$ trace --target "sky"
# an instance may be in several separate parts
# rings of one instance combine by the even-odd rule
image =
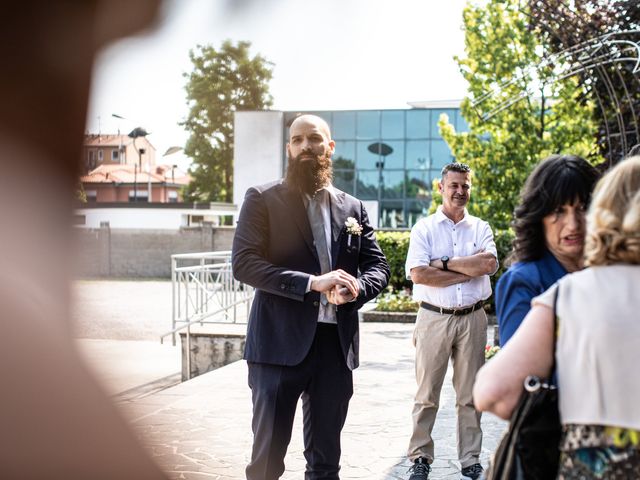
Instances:
[[[464,35],[462,29],[462,11],[467,0],[165,0],[162,18],[152,31],[111,44],[101,53],[94,68],[93,84],[86,129],[92,133],[127,133],[139,125],[152,133],[147,137],[156,148],[157,163],[176,164],[186,169],[190,161],[181,152],[161,158],[170,146],[184,146],[189,134],[177,124],[187,116],[184,73],[191,71],[189,51],[199,45],[210,44],[218,48],[225,39],[251,41],[251,55],[260,54],[274,64],[270,90],[274,100],[273,109],[296,111],[404,108],[412,101],[462,99],[467,88],[453,56],[464,54]],[[113,113],[125,119],[114,118]]]

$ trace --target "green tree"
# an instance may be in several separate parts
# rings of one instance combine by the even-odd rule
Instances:
[[[272,106],[272,98],[269,92],[268,82],[272,77],[272,64],[260,55],[250,56],[250,42],[241,41],[236,44],[227,39],[218,50],[209,45],[199,45],[189,53],[193,68],[192,72],[183,74],[187,79],[186,91],[189,110],[188,117],[181,124],[190,134],[185,147],[185,154],[194,160],[190,170],[193,180],[186,190],[186,196],[189,201],[218,201],[231,202],[233,194],[233,160],[234,138],[233,124],[235,111],[264,109]]]
[[[439,123],[441,133],[457,160],[469,164],[474,172],[474,188],[469,208],[470,212],[488,221],[496,233],[508,230],[521,187],[534,165],[545,156],[554,153],[572,153],[596,160],[595,134],[597,127],[593,120],[593,104],[584,99],[584,90],[575,76],[558,81],[558,71],[562,66],[544,63],[547,53],[533,30],[529,28],[528,13],[519,0],[488,0],[479,5],[470,4],[464,9],[465,58],[456,58],[461,71],[469,86],[468,95],[462,102],[461,111],[469,126],[470,132],[457,133],[444,114]]]

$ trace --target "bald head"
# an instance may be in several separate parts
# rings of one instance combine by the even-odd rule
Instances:
[[[298,130],[303,127],[311,127],[316,129],[320,131],[325,136],[327,140],[331,140],[331,135],[329,126],[325,120],[318,116],[309,114],[305,114],[298,117],[293,121],[290,127],[290,138],[293,132]]]

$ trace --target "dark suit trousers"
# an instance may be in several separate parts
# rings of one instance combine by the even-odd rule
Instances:
[[[353,392],[352,373],[347,367],[341,350],[336,326],[319,323],[312,346],[305,359],[297,366],[282,366],[249,362],[249,385],[252,391],[253,409],[252,426],[254,437],[251,463],[246,468],[247,480],[277,480],[284,471],[284,459],[291,436],[297,401],[302,396],[305,456],[307,462],[305,480],[338,480],[339,463],[341,451],[340,434],[346,418],[349,400]]]

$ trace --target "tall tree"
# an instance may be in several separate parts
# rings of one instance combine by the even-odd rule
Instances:
[[[588,99],[597,105],[594,113],[598,126],[598,146],[610,165],[614,164],[622,158],[634,144],[640,143],[640,74],[635,70],[638,58],[637,46],[640,42],[640,6],[636,0],[528,0],[530,5],[531,24],[551,53],[559,54],[569,53],[577,67],[582,67],[578,77],[588,92]]]
[[[456,59],[469,86],[468,95],[462,102],[461,111],[470,128],[470,132],[458,133],[444,116],[440,120],[441,133],[458,161],[468,163],[474,171],[474,193],[469,207],[471,212],[488,221],[497,232],[509,229],[513,211],[517,202],[520,189],[534,165],[542,158],[553,153],[570,153],[589,157],[594,155],[596,126],[593,120],[593,105],[584,99],[584,90],[575,77],[557,80],[558,65],[545,64],[545,51],[539,39],[529,27],[529,17],[518,0],[485,0],[482,5],[470,4],[463,10],[466,57]]]
[[[250,56],[250,42],[241,41],[236,44],[227,39],[218,50],[209,45],[198,45],[195,50],[190,50],[190,59],[193,65],[193,71],[184,75],[188,80],[185,88],[189,107],[188,117],[181,123],[190,134],[185,147],[185,154],[194,160],[190,171],[193,180],[186,190],[186,197],[191,201],[214,201],[233,202],[233,161],[234,139],[233,123],[235,111],[250,110],[261,110],[272,106],[272,98],[269,92],[268,83],[272,77],[272,64],[260,55]]]

